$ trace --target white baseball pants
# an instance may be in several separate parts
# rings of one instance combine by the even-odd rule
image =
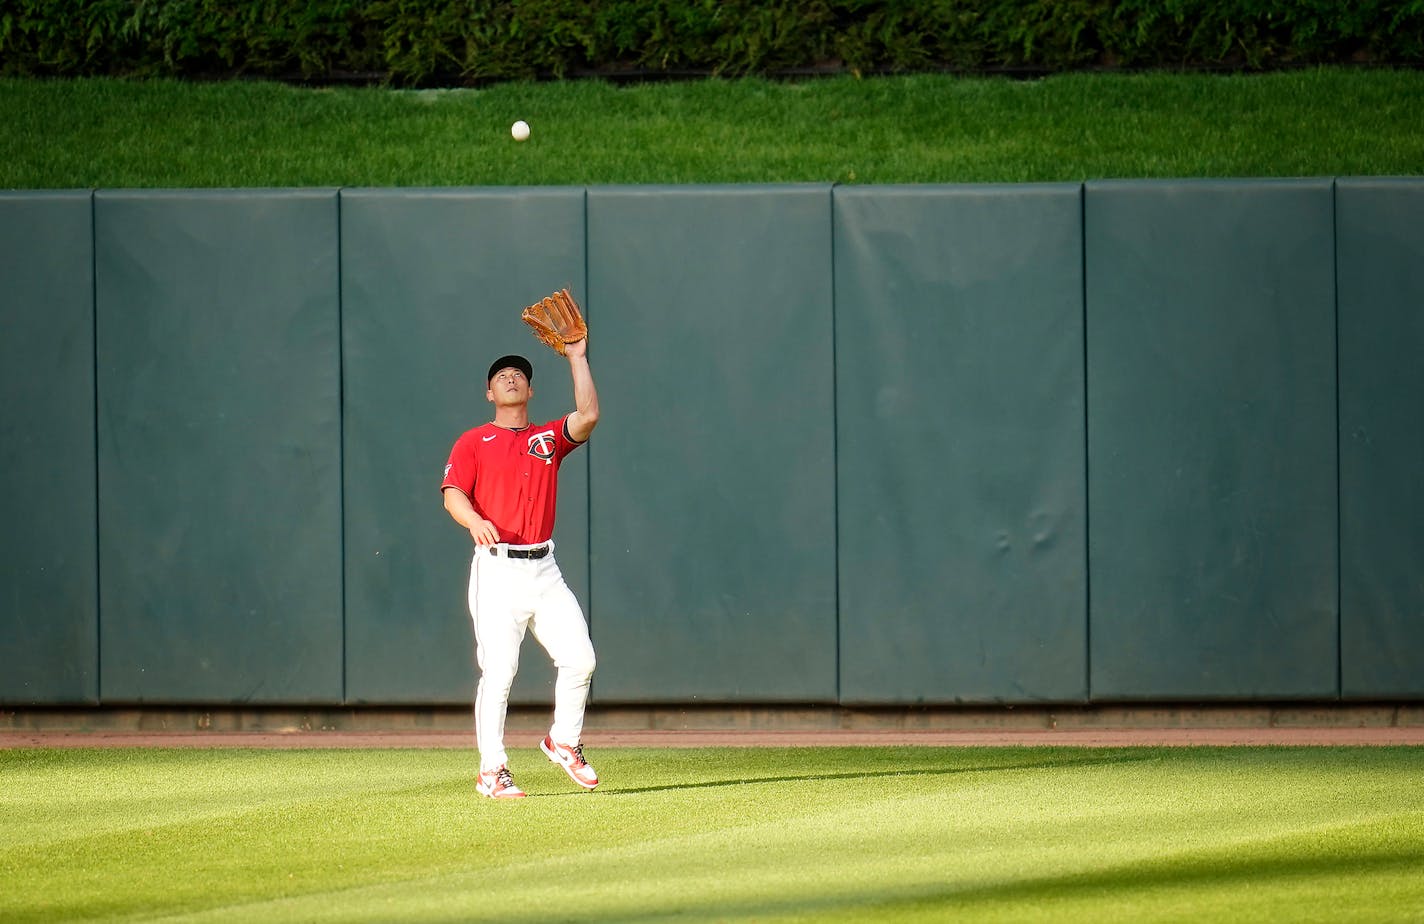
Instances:
[[[508,549],[526,549],[530,546],[499,544],[493,556],[487,546],[476,547],[472,563],[468,597],[476,641],[476,657],[480,673],[475,702],[476,737],[482,771],[493,770],[508,762],[503,739],[510,690],[518,668],[519,652],[526,630],[530,628],[557,668],[553,722],[549,734],[556,743],[579,744],[595,657],[585,617],[575,596],[565,582],[551,549],[545,557],[531,560],[505,557]]]

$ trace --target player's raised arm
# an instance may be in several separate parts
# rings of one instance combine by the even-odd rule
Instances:
[[[566,288],[524,309],[521,317],[538,339],[569,360],[573,379],[575,409],[566,419],[568,436],[576,442],[583,442],[590,436],[599,419],[598,400],[587,358],[588,326],[576,301]]]
[[[565,345],[565,354],[569,361],[572,375],[575,409],[567,418],[568,437],[580,443],[588,439],[599,420],[599,409],[598,398],[587,356],[587,338]]]

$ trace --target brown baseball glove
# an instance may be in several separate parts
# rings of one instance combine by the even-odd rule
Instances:
[[[566,354],[566,345],[587,338],[588,328],[578,305],[567,289],[563,289],[523,309],[522,320],[531,327],[536,337],[561,355]]]

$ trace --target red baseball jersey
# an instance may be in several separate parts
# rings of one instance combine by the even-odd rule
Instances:
[[[488,423],[463,433],[454,445],[445,468],[442,489],[454,487],[466,494],[478,514],[493,523],[503,543],[520,544],[539,544],[551,539],[555,521],[558,471],[564,458],[583,443],[573,441],[566,431],[566,418],[514,431]]]

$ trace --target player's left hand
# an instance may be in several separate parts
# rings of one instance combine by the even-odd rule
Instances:
[[[585,338],[571,343],[565,344],[565,355],[571,358],[582,358],[586,356],[588,340]]]
[[[567,288],[563,289],[523,309],[521,318],[532,330],[536,338],[561,355],[567,355],[567,347],[571,344],[588,338],[588,326],[577,303]]]

